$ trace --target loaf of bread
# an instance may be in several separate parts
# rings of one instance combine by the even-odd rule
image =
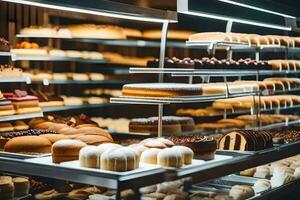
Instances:
[[[52,143],[46,138],[38,136],[22,136],[20,137],[16,137],[11,139],[6,143],[4,147],[4,151],[18,153],[33,154],[46,153],[50,153],[51,151],[51,147]]]

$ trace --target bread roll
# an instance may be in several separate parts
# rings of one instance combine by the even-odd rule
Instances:
[[[141,154],[141,156],[140,161],[144,163],[153,164],[157,164],[157,157],[158,153],[162,150],[158,148],[150,148],[146,150]]]
[[[242,200],[247,199],[253,196],[254,196],[254,191],[251,186],[245,185],[236,185],[234,186],[233,186],[229,192],[229,196],[233,197],[234,200]]]
[[[10,177],[4,176],[0,176],[0,199],[9,200],[13,200],[14,198],[14,186],[12,180],[12,178]]]
[[[19,137],[16,137],[11,139],[6,143],[4,147],[4,151],[18,153],[30,153],[28,154],[35,153],[50,153],[51,151],[51,147],[52,143],[47,139],[39,136],[23,136]]]
[[[193,159],[194,153],[189,147],[183,146],[173,146],[172,149],[174,149],[180,152],[182,156],[183,160],[183,163],[186,165],[191,164]]]
[[[253,188],[256,194],[271,189],[271,184],[270,180],[266,179],[260,179],[258,180],[254,183],[254,184]]]
[[[137,159],[138,159],[136,154],[131,148],[125,147],[121,147],[119,148],[114,148],[106,150],[101,156],[101,169],[105,170],[114,171],[120,171],[118,172],[127,171],[133,170],[137,168],[138,168],[137,163]]]
[[[184,161],[183,162],[183,157],[180,151],[176,149],[172,148],[166,148],[164,149],[158,153],[157,160],[158,158],[158,164],[165,167],[180,167],[182,166]]]
[[[81,167],[96,168],[100,169],[101,163],[100,165],[101,160],[101,156],[102,154],[105,150],[100,148],[96,146],[86,146],[82,148],[79,153],[79,157],[80,165]]]
[[[15,189],[15,193],[14,194],[15,197],[20,197],[25,196],[29,194],[30,184],[28,179],[26,178],[21,177],[17,177],[12,179]]]

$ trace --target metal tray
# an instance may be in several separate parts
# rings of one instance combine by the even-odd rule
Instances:
[[[42,154],[31,155],[29,154],[16,153],[8,152],[0,151],[0,157],[6,157],[10,158],[23,159],[36,158],[45,157],[50,155],[50,153]]]

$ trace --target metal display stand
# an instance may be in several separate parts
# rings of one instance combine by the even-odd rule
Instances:
[[[194,182],[200,182],[238,172],[245,169],[274,161],[298,154],[300,147],[300,141],[282,145],[261,151],[246,153],[218,151],[216,155],[229,155],[233,157],[225,161],[211,162],[207,162],[205,165],[179,169],[170,169],[158,167],[148,171],[138,172],[134,174],[117,174],[100,171],[93,171],[82,168],[78,169],[70,168],[60,165],[50,165],[46,163],[39,163],[15,156],[0,153],[0,171],[24,174],[71,181],[117,189],[117,194],[116,198],[120,199],[120,191],[124,189],[131,188],[138,194],[138,189],[142,187],[170,180],[187,177],[192,177]],[[223,81],[227,81],[227,76],[255,76],[257,81],[259,76],[264,75],[278,75],[299,74],[299,71],[279,71],[267,70],[263,71],[223,70],[177,69],[164,68],[164,62],[167,39],[168,27],[169,23],[177,22],[177,13],[174,12],[143,8],[120,3],[101,0],[97,0],[96,8],[89,2],[83,2],[80,7],[77,0],[73,5],[69,0],[59,3],[58,1],[46,0],[6,0],[4,1],[48,8],[50,4],[53,8],[60,9],[64,12],[70,11],[95,15],[102,15],[112,17],[118,17],[131,20],[141,20],[162,23],[162,35],[160,43],[156,42],[139,40],[101,40],[75,39],[75,41],[90,42],[107,45],[154,47],[160,47],[159,68],[130,68],[130,73],[141,73],[158,74],[158,82],[164,82],[164,74],[170,74],[175,77],[180,76],[188,76],[191,85],[194,76],[212,76],[225,77]],[[190,103],[207,102],[225,98],[231,98],[235,97],[261,95],[260,91],[256,92],[237,94],[231,94],[212,96],[195,96],[171,98],[154,98],[130,97],[122,96],[109,99],[111,103],[128,104],[154,105],[158,106],[158,137],[162,137],[162,122],[164,111],[164,105],[175,103]],[[300,53],[300,48],[272,47],[254,47],[246,44],[222,42],[214,41],[216,42],[196,43],[187,42],[186,47],[205,49],[212,55],[219,48],[227,50],[227,57],[231,58],[233,52],[254,52],[257,60],[260,56],[259,53],[269,51],[273,52],[282,51],[289,53]],[[13,60],[59,61],[66,61],[100,63],[106,63],[106,60],[97,60],[75,59],[55,57],[20,57],[6,53],[1,52],[0,56],[11,56]],[[97,105],[90,105],[70,106],[43,108],[43,112],[55,112],[86,108],[93,108],[113,105],[104,103]],[[1,117],[0,121],[24,119],[43,116],[42,112],[39,113]],[[89,81],[52,81],[42,81],[51,84],[95,84],[105,83],[102,81],[95,82]],[[299,124],[299,120],[259,127],[253,127],[253,129],[269,129],[297,124]],[[184,47],[180,42],[169,42],[168,47]],[[230,32],[234,21],[229,20],[226,28],[226,32]],[[14,79],[16,81],[0,80],[0,82],[28,82],[28,80]],[[250,112],[258,116],[263,110],[256,108]],[[30,36],[17,35],[21,38]],[[62,39],[71,40],[73,38],[59,38]],[[280,109],[289,109],[287,108],[277,108]],[[31,83],[39,83],[34,81]]]

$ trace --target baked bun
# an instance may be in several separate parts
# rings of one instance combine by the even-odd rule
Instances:
[[[234,200],[242,200],[247,199],[253,196],[254,196],[254,191],[251,186],[245,185],[236,185],[234,186],[233,186],[229,192],[229,196],[233,197]]]
[[[260,179],[258,180],[254,183],[253,188],[256,194],[271,189],[271,184],[270,180],[266,179]]]
[[[157,157],[158,153],[162,150],[158,148],[151,148],[149,149],[148,149],[143,152],[142,152],[140,160],[141,162],[151,164],[157,164]]]
[[[131,144],[133,145],[129,145],[128,147],[133,149],[137,152],[140,157],[142,153],[148,149],[149,149],[149,148],[143,145],[139,144]]]
[[[173,149],[178,150],[181,154],[183,158],[183,163],[187,165],[192,163],[193,158],[194,154],[194,152],[192,151],[193,150],[185,146],[175,146],[170,149]]]
[[[86,143],[83,142],[78,140],[64,139],[66,140],[62,140],[55,142],[52,146],[52,159],[53,163],[57,163],[75,160],[78,160],[79,158],[79,153],[80,149],[86,146]]]
[[[104,150],[109,150],[110,149],[123,147],[121,145],[113,143],[102,143],[104,144],[100,144],[98,147]]]
[[[174,146],[174,143],[171,141],[164,138],[147,138],[149,139],[145,139],[139,143],[149,148],[159,148],[161,149]]]
[[[35,153],[50,153],[51,151],[51,147],[52,143],[47,139],[39,136],[23,136],[19,137],[16,137],[11,139],[6,143],[4,147],[4,151],[18,153],[30,153],[28,154]]]
[[[137,163],[138,158],[137,157],[136,152],[130,148],[126,147],[121,147],[117,148],[112,148],[105,151],[101,156],[101,169],[105,170],[114,171],[120,171],[118,172],[125,171],[129,171],[138,168]]]
[[[80,165],[81,167],[96,168],[100,169],[101,156],[104,151],[104,149],[102,149],[96,146],[86,146],[82,148],[79,153],[79,157]]]
[[[270,176],[270,167],[266,165],[262,165],[264,166],[259,166],[256,168],[256,172],[254,173],[253,177],[260,178],[268,178],[266,177]]]
[[[0,176],[0,199],[10,200],[14,199],[14,186],[12,180],[12,178],[7,176]]]
[[[178,149],[170,148],[165,148],[158,153],[157,158],[158,164],[165,167],[181,167],[183,164],[183,157],[181,153]]]
[[[12,179],[15,189],[14,196],[16,197],[20,197],[25,196],[29,194],[30,184],[28,179],[26,178],[20,177],[16,177]]]

